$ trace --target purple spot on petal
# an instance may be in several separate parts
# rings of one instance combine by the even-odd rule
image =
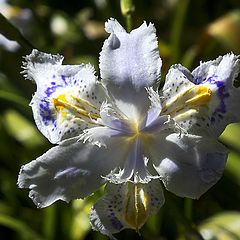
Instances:
[[[55,127],[56,125],[56,120],[52,115],[50,108],[49,103],[47,100],[43,99],[43,101],[42,99],[39,105],[40,109],[40,115],[44,124],[47,126],[50,123],[54,124]]]
[[[49,87],[46,89],[44,93],[48,96],[46,97],[49,97],[55,92],[58,87],[62,87],[59,85],[54,85],[56,86]]]
[[[65,75],[61,75],[61,78],[66,86],[68,85],[66,81],[66,76]]]
[[[110,220],[114,228],[118,230],[121,230],[123,227],[122,223],[116,218],[114,214],[111,216],[110,215]]]
[[[218,89],[217,92],[220,102],[219,106],[217,107],[213,113],[213,117],[212,115],[211,120],[212,124],[216,120],[214,116],[219,116],[219,113],[223,114],[226,113],[227,110],[226,109],[225,99],[229,97],[230,96],[223,81],[222,80],[218,80],[218,76],[216,75],[214,75],[210,77],[203,82],[201,83],[209,82],[210,84],[214,84],[216,85]],[[220,118],[223,118],[222,114]]]

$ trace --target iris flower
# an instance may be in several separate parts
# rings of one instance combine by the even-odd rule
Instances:
[[[125,228],[140,229],[149,216],[157,212],[164,202],[162,183],[167,190],[179,196],[197,199],[219,180],[223,172],[227,157],[227,149],[216,140],[228,123],[239,121],[240,116],[239,111],[240,91],[232,85],[239,71],[239,59],[233,54],[227,54],[214,60],[203,63],[192,72],[179,64],[172,66],[167,74],[164,87],[159,90],[161,63],[155,29],[153,24],[148,25],[144,22],[140,27],[128,33],[124,29],[114,18],[106,22],[105,29],[110,35],[104,43],[100,56],[100,81],[96,76],[92,65],[62,65],[63,57],[59,55],[52,55],[34,50],[25,59],[23,67],[25,77],[37,83],[37,90],[31,102],[34,117],[37,127],[50,142],[57,145],[35,160],[21,167],[18,182],[19,188],[30,188],[29,196],[39,208],[47,207],[58,200],[68,201],[88,196],[96,191],[101,185],[106,183],[104,196],[93,206],[90,215],[90,221],[93,228],[109,236]]]

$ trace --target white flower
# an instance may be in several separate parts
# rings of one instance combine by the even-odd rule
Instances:
[[[58,200],[69,201],[76,198],[82,198],[91,194],[103,184],[107,182],[105,194],[92,209],[90,220],[93,228],[109,236],[125,228],[134,228],[138,230],[145,222],[150,215],[157,212],[164,202],[160,179],[168,190],[182,197],[198,198],[220,179],[225,166],[227,152],[225,147],[216,140],[227,124],[240,120],[238,104],[240,98],[240,92],[232,85],[239,69],[239,61],[236,55],[228,54],[213,61],[203,63],[191,73],[180,65],[174,65],[167,75],[165,84],[159,95],[156,88],[160,77],[161,64],[154,25],[144,23],[130,33],[126,32],[116,20],[110,19],[106,24],[105,29],[111,35],[104,43],[100,58],[101,81],[97,80],[91,65],[62,65],[63,56],[52,55],[33,50],[24,63],[24,76],[36,82],[37,90],[31,103],[35,120],[38,128],[51,142],[57,145],[35,160],[23,166],[20,172],[18,182],[19,187],[31,189],[30,196],[38,207],[46,207]]]

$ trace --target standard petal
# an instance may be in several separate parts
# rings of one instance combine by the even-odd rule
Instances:
[[[203,137],[192,135],[179,135],[174,133],[170,135],[161,136],[149,146],[150,156],[154,164],[154,166],[165,186],[168,190],[178,195],[183,197],[198,198],[219,180],[223,172],[227,157],[227,152],[224,146],[216,141],[217,140],[207,137]]]
[[[109,93],[113,96],[121,110],[128,116],[132,118],[138,117],[139,111],[145,110],[149,105],[146,105],[147,99],[147,94],[144,87],[150,87],[157,83],[160,77],[161,63],[156,36],[156,31],[152,23],[148,25],[144,22],[141,26],[130,33],[127,33],[115,19],[110,19],[106,24],[106,31],[110,33],[110,37],[105,41],[100,56],[100,69],[102,81]],[[137,106],[135,110],[132,106]],[[131,111],[128,107],[132,107]]]
[[[37,159],[23,166],[21,169],[18,180],[18,186],[21,188],[29,188],[30,190],[29,196],[38,207],[46,207],[58,200],[69,201],[72,199],[82,198],[94,192],[99,186],[105,182],[105,176],[111,171],[119,167],[120,163],[125,160],[126,150],[116,137],[108,142],[106,148],[99,148],[99,147],[88,143],[76,142],[72,144],[64,144],[54,147]]]
[[[193,81],[195,84],[209,88],[212,92],[212,98],[209,104],[209,114],[210,124],[214,131],[215,135],[219,136],[228,124],[240,121],[240,110],[239,106],[240,96],[240,88],[237,88],[234,86],[234,82],[239,72],[240,68],[240,62],[239,57],[233,54],[227,54],[220,57],[213,61],[203,63],[192,72],[193,77]]]
[[[115,239],[112,235],[113,234],[118,232],[125,228],[132,228],[138,231],[146,221],[150,215],[157,213],[157,212],[164,203],[164,198],[161,186],[159,180],[153,180],[146,184],[136,184],[129,182],[122,184],[112,184],[108,183],[105,189],[105,194],[94,206],[91,212],[90,217],[90,221],[92,228]]]
[[[37,90],[31,102],[34,118],[39,129],[52,143],[56,143],[64,139],[76,136],[84,129],[94,126],[96,120],[99,116],[99,110],[102,102],[106,97],[103,89],[99,83],[97,82],[93,67],[89,65],[61,65],[64,58],[59,55],[52,55],[33,50],[31,54],[26,56],[25,61],[23,64],[24,71],[23,72],[25,77],[34,81],[37,85]]]

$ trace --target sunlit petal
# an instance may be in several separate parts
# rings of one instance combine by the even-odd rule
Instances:
[[[228,54],[215,60],[203,63],[191,73],[185,68],[179,64],[172,66],[166,78],[166,82],[162,91],[164,97],[163,104],[163,113],[168,114],[182,127],[188,132],[200,135],[204,132],[207,132],[214,136],[219,136],[225,128],[227,124],[239,121],[240,115],[238,104],[240,100],[240,90],[233,85],[234,81],[238,74],[240,65],[238,57],[232,54]]]
[[[234,86],[234,82],[239,72],[240,62],[239,57],[233,54],[227,54],[220,57],[213,61],[203,63],[193,71],[193,81],[195,84],[209,88],[212,92],[212,97],[211,101],[209,105],[209,114],[210,124],[214,130],[214,132],[218,137],[225,128],[227,124],[234,122],[240,121],[240,110],[239,106],[240,98],[240,89]]]
[[[102,80],[108,90],[109,94],[113,96],[119,107],[128,117],[138,119],[142,112],[148,108],[147,94],[144,88],[152,86],[159,80],[161,67],[161,59],[160,59],[155,30],[153,24],[148,25],[144,22],[141,26],[130,33],[126,32],[115,19],[110,19],[106,24],[106,31],[110,33],[110,37],[104,42],[103,48],[100,54],[100,68]]]
[[[37,90],[31,102],[35,121],[39,129],[52,143],[56,143],[62,140],[78,135],[83,129],[95,126],[95,122],[99,116],[99,112],[102,101],[106,98],[105,94],[101,85],[97,82],[93,67],[89,65],[61,65],[64,58],[59,55],[51,55],[34,50],[25,59],[23,72],[26,78],[33,80],[37,85]]]
[[[164,86],[162,90],[163,98],[162,109],[162,114],[166,114],[170,115],[172,119],[178,123],[178,125],[190,133],[201,134],[205,131],[209,131],[209,120],[208,116],[209,112],[209,106],[211,99],[212,91],[208,88],[203,86],[199,86],[193,83],[193,77],[191,73],[185,68],[179,64],[178,64],[171,67],[166,77],[166,81]]]

